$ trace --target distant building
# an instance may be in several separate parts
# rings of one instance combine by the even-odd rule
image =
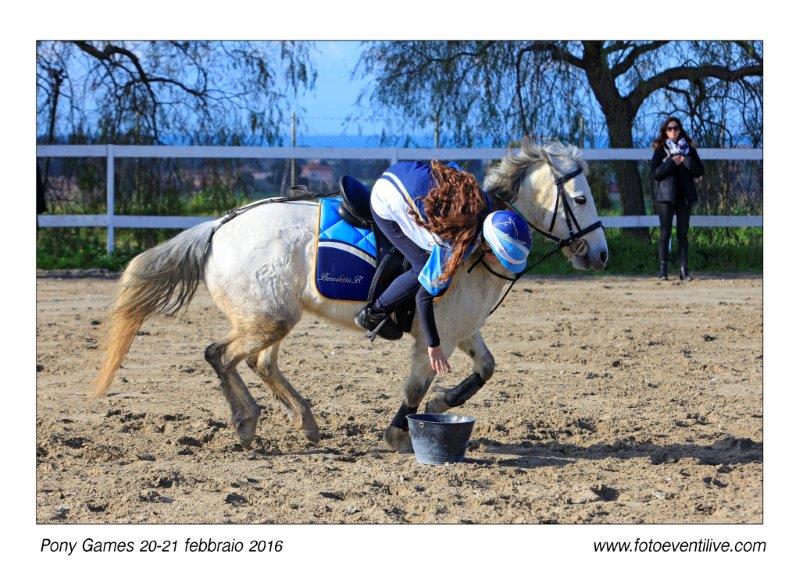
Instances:
[[[302,168],[300,176],[308,179],[309,183],[320,183],[328,185],[334,185],[334,168],[317,160],[313,160],[306,163]]]

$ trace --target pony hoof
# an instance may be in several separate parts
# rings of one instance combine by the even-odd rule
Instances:
[[[306,439],[313,443],[317,443],[320,438],[320,433],[317,427],[311,428],[301,428],[301,430]]]
[[[441,413],[445,412],[451,408],[445,401],[443,394],[438,394],[434,396],[426,403],[424,413]]]
[[[290,420],[294,422],[296,427],[302,432],[306,439],[314,443],[318,442],[320,438],[320,434],[318,426],[315,419],[309,410],[301,413],[294,413],[290,414]]]
[[[260,409],[255,414],[246,418],[236,419],[234,424],[242,446],[249,450],[255,435],[260,414]]]
[[[405,453],[413,453],[413,450],[409,433],[399,428],[390,425],[384,432],[384,440],[390,448],[398,452]]]

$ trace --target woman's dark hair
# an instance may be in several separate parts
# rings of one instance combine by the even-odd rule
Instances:
[[[696,145],[686,132],[680,120],[676,117],[670,115],[662,124],[659,129],[659,134],[653,143],[653,148],[658,149],[662,148],[667,138],[667,128],[670,122],[676,122],[680,128],[679,139],[683,137],[690,146]]]
[[[453,252],[438,280],[446,280],[453,275],[480,231],[487,207],[487,202],[475,177],[470,173],[449,167],[437,161],[431,161],[431,168],[434,186],[422,200],[427,220],[423,220],[411,206],[408,211],[416,223],[443,239],[451,245]]]

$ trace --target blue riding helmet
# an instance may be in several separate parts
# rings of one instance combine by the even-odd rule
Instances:
[[[495,256],[504,267],[513,273],[519,273],[525,269],[532,244],[531,235],[527,223],[519,214],[508,210],[501,210],[490,213],[483,222],[483,236]]]

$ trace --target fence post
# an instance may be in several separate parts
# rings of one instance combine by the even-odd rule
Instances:
[[[291,141],[292,147],[296,147],[296,126],[297,122],[296,113],[293,111],[291,119]],[[290,187],[295,186],[296,182],[296,163],[293,157],[290,161]],[[287,190],[287,194],[289,193]]]
[[[393,147],[390,151],[390,161],[392,165],[397,163],[398,161],[397,147]]]
[[[111,144],[107,144],[107,177],[106,181],[107,201],[107,254],[113,254],[115,247],[115,233],[114,218],[115,196],[114,171],[114,146]]]

